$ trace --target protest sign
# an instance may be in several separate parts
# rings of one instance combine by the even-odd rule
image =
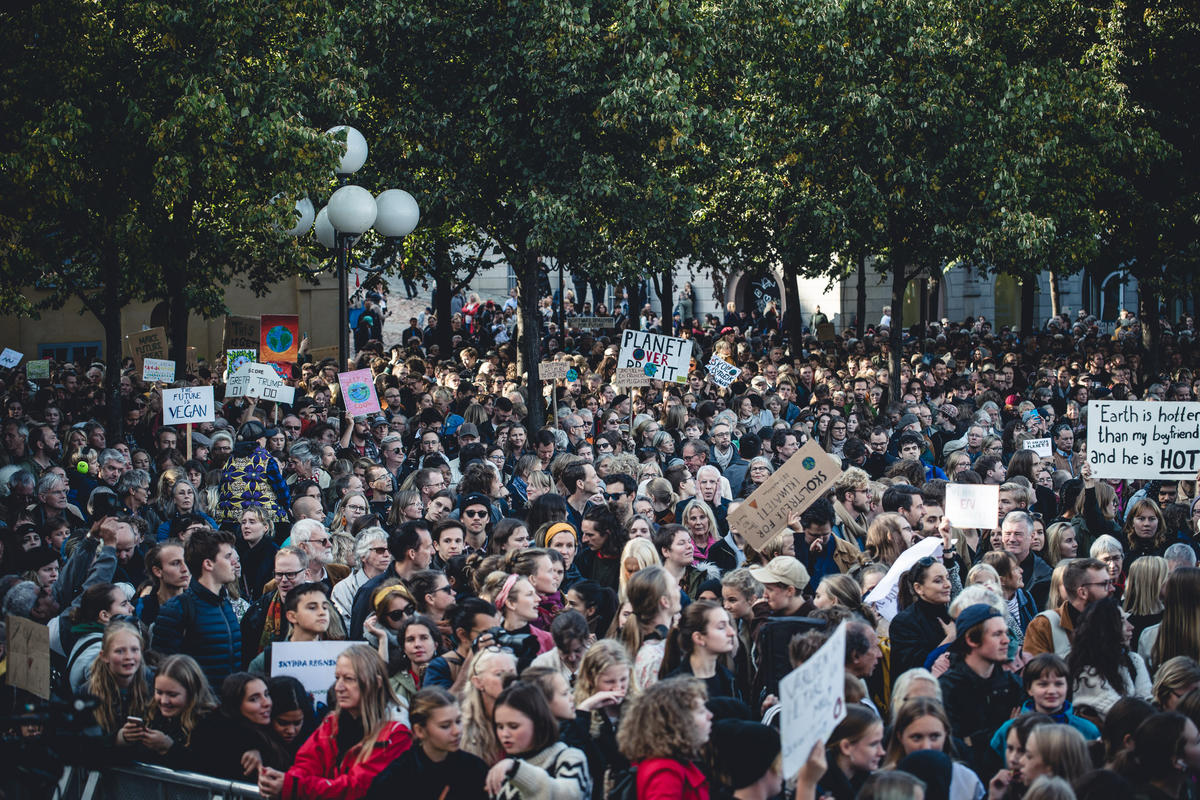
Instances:
[[[175,362],[168,359],[146,358],[143,360],[142,379],[151,382],[172,383],[175,379]]]
[[[350,372],[339,373],[338,380],[348,415],[352,417],[363,416],[380,412],[381,408],[373,380],[371,369],[362,369]]]
[[[693,343],[689,340],[648,332],[626,330],[623,334],[618,363],[619,367],[627,368],[636,367],[641,368],[647,377],[670,383],[686,383],[689,370]]]
[[[256,349],[260,346],[261,332],[260,317],[246,316],[226,316],[224,325],[222,350],[235,350]]]
[[[314,348],[310,348],[309,354],[315,364],[327,359],[332,359],[336,361],[339,355],[339,349],[337,345]]]
[[[714,353],[707,367],[709,377],[713,384],[722,388],[727,387],[737,378],[741,371],[740,368],[736,367]]]
[[[34,360],[27,362],[26,372],[28,380],[49,380],[50,376],[50,363],[49,359],[42,359],[40,360]]]
[[[615,327],[615,318],[610,316],[571,316],[566,318],[566,328],[577,328],[581,330],[602,329]]]
[[[199,362],[197,348],[192,346],[188,346],[187,351],[185,365],[185,371],[186,375],[197,376],[199,368]]]
[[[261,361],[265,363],[293,363],[297,361],[300,338],[298,315],[263,315],[260,319],[260,341],[258,345]]]
[[[1087,458],[1094,478],[1179,480],[1194,478],[1200,468],[1200,402],[1111,401],[1090,401],[1088,405],[1087,426]]]
[[[357,643],[349,640],[336,641],[300,642],[275,642],[271,647],[270,676],[288,676],[296,678],[313,697],[315,703],[327,703],[327,691],[334,684],[337,658],[347,648]]]
[[[1038,456],[1042,458],[1050,458],[1052,455],[1052,438],[1038,438],[1034,439],[1025,439],[1022,444],[1022,449],[1031,450]]]
[[[250,362],[242,364],[227,383],[226,396],[231,397],[245,396],[290,404],[294,398],[294,388],[285,385],[271,365]]]
[[[817,337],[820,342],[831,342],[836,340],[836,333],[834,323],[820,323],[816,327],[816,333]]]
[[[898,612],[898,592],[901,576],[921,559],[927,557],[941,558],[943,551],[943,543],[940,536],[933,536],[919,541],[901,553],[886,574],[863,601],[869,605],[881,616],[890,622]]]
[[[783,773],[794,776],[804,764],[817,741],[826,739],[846,714],[844,691],[845,680],[846,624],[844,620],[824,644],[802,664],[782,679],[779,684],[781,749]]]
[[[255,362],[258,352],[254,349],[233,349],[226,351],[226,369],[225,378],[226,382],[240,370],[245,364]]]
[[[650,385],[650,379],[641,367],[618,367],[615,371],[612,383],[616,387],[620,387],[629,388]]]
[[[163,359],[167,358],[167,339],[164,327],[155,327],[126,336],[126,342],[131,354],[134,358],[137,369],[141,370],[146,358]]]
[[[951,525],[962,528],[981,528],[989,531],[997,526],[999,509],[999,485],[965,484],[951,483],[946,485],[945,514]]]
[[[5,347],[2,353],[0,353],[0,367],[9,368],[15,368],[22,358],[23,354],[10,348]]]
[[[164,425],[192,424],[215,421],[213,386],[197,386],[163,390]]]
[[[754,549],[759,549],[785,527],[787,520],[792,514],[803,511],[828,490],[841,473],[839,464],[819,447],[815,439],[811,439],[730,514],[728,524],[744,537]]]
[[[9,615],[7,619],[7,681],[9,685],[27,691],[44,700],[50,699],[50,659],[49,630],[47,626],[19,616]]]
[[[538,364],[539,374],[543,380],[565,379],[570,368],[570,364],[565,361],[543,361]]]

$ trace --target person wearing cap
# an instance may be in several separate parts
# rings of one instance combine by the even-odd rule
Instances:
[[[989,745],[991,736],[997,728],[1012,716],[1013,710],[1019,708],[1024,699],[1021,684],[1004,666],[1008,660],[1008,635],[1006,622],[1000,612],[988,604],[979,603],[967,607],[960,612],[954,626],[955,637],[951,649],[951,665],[939,679],[945,710],[950,721],[952,734],[967,745],[966,759],[979,775],[991,775],[1003,765]]]
[[[764,586],[764,597],[770,609],[771,616],[806,616],[813,608],[811,603],[801,594],[810,581],[810,577],[804,565],[792,556],[777,556],[764,566],[750,568],[751,575]]]
[[[266,429],[260,422],[253,420],[243,424],[238,432],[238,440],[233,452],[223,468],[218,490],[218,502],[214,517],[219,522],[238,522],[245,507],[258,505],[265,508],[278,520],[286,520],[290,500],[289,491],[277,461],[266,451]]]
[[[474,492],[465,496],[460,503],[458,518],[463,523],[464,533],[464,552],[486,552],[491,525],[499,516],[490,498],[482,493]]]

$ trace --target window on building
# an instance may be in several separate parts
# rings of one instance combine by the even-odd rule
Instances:
[[[58,363],[82,363],[86,364],[95,361],[102,360],[102,343],[98,341],[88,342],[44,343],[38,345],[38,359],[53,359]]]

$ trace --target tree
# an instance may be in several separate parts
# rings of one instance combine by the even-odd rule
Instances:
[[[342,37],[332,5],[325,0],[215,4],[179,0],[166,4],[139,0],[101,5],[74,0],[47,0],[20,14],[5,13],[2,37],[10,56],[3,71],[3,151],[6,164],[0,212],[6,251],[1,264],[5,295],[25,314],[62,306],[74,296],[103,324],[114,427],[121,425],[117,388],[121,359],[120,310],[132,300],[167,300],[172,356],[181,365],[185,360],[188,313],[221,314],[225,287],[236,279],[257,292],[312,263],[315,251],[282,232],[294,224],[293,203],[328,183],[341,147],[321,132],[323,124],[341,121],[341,110],[357,97],[361,76]],[[23,298],[21,288],[35,285],[48,291],[36,304]]]

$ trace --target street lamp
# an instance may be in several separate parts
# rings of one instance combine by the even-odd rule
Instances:
[[[336,265],[338,278],[339,371],[348,368],[349,334],[347,316],[348,286],[347,269],[350,248],[372,227],[381,235],[389,239],[402,238],[412,232],[419,222],[420,214],[416,200],[406,191],[395,189],[384,190],[376,198],[365,188],[348,182],[350,177],[364,165],[368,151],[366,140],[358,130],[348,126],[336,126],[325,133],[331,135],[346,131],[346,145],[337,170],[338,177],[342,184],[331,196],[326,206],[314,215],[312,203],[306,198],[296,203],[297,225],[286,232],[294,236],[305,235],[311,226],[318,241],[328,249],[337,249]],[[368,273],[377,274],[387,268],[384,264],[377,267],[362,265]]]

